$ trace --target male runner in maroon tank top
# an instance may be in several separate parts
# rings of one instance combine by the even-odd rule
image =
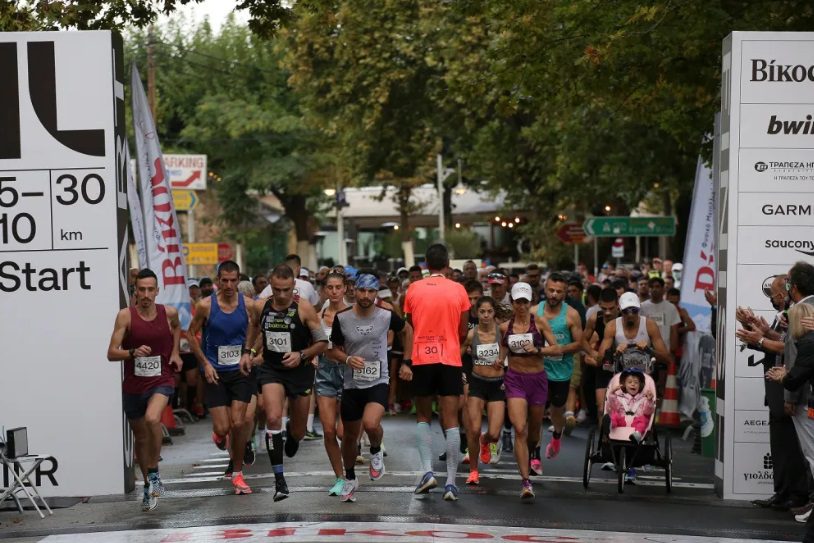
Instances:
[[[135,283],[135,304],[118,312],[107,354],[109,361],[124,361],[123,408],[135,436],[135,449],[144,480],[144,493],[141,510],[148,511],[157,507],[157,499],[164,491],[157,471],[162,442],[161,416],[174,390],[174,380],[173,371],[180,371],[183,364],[179,354],[180,324],[177,310],[173,307],[156,304],[155,300],[158,293],[158,282],[155,273],[148,269],[143,269],[138,273]]]

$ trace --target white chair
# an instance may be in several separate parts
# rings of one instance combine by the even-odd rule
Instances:
[[[34,498],[39,498],[42,505],[50,515],[54,514],[47,503],[38,492],[30,478],[45,459],[54,461],[51,456],[32,455],[28,454],[27,443],[27,436],[24,428],[8,431],[8,436],[17,438],[12,440],[7,437],[5,442],[0,441],[0,466],[10,475],[8,488],[0,488],[0,504],[11,498],[15,503],[19,512],[23,513],[23,508],[17,495],[22,492],[30,501],[41,518],[46,518]],[[16,436],[11,435],[16,432]]]

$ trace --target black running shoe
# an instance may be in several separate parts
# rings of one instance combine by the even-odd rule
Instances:
[[[273,501],[276,502],[281,501],[289,497],[289,491],[285,480],[282,476],[281,478],[277,479],[275,485],[275,492],[273,497]]]
[[[231,478],[233,473],[234,467],[233,461],[230,459],[224,473],[224,477],[227,478]]]
[[[255,463],[256,457],[253,444],[251,440],[247,441],[244,452],[244,459],[243,461],[244,465],[252,466]]]

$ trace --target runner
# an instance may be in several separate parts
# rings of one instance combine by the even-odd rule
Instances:
[[[304,298],[294,301],[294,273],[288,265],[282,264],[275,267],[270,274],[270,286],[273,294],[264,304],[259,322],[260,330],[263,335],[264,361],[258,372],[258,380],[262,390],[263,404],[267,417],[266,443],[275,479],[274,502],[286,499],[289,495],[283,467],[283,448],[289,458],[295,455],[299,447],[299,442],[304,436],[311,392],[313,387],[317,357],[326,350],[328,340],[318,315],[312,305]],[[286,439],[283,447],[282,415],[286,397],[288,401],[289,421],[286,428]]]
[[[534,294],[528,283],[519,282],[512,289],[511,293],[514,315],[512,319],[500,326],[503,346],[508,349],[508,367],[504,377],[504,384],[509,416],[515,431],[514,451],[522,481],[521,496],[522,501],[533,501],[534,494],[529,477],[530,470],[529,451],[539,444],[541,428],[548,394],[548,380],[544,364],[544,356],[557,356],[561,351],[548,323],[543,317],[531,313],[529,307]],[[550,344],[544,347],[544,340]]]
[[[383,433],[381,421],[387,405],[389,374],[387,355],[388,332],[400,333],[405,346],[412,351],[412,328],[394,311],[376,305],[380,282],[374,275],[362,273],[355,282],[357,304],[336,314],[333,320],[331,337],[332,347],[327,356],[338,364],[344,364],[344,389],[341,402],[341,417],[346,431],[342,444],[342,452],[345,468],[345,480],[340,499],[344,502],[356,500],[355,493],[359,485],[355,472],[355,462],[358,450],[357,444],[363,429],[369,438],[371,455],[369,473],[371,480],[379,480],[385,473],[382,445]],[[409,360],[402,362],[409,365]]]
[[[407,320],[415,328],[412,352],[412,368],[409,360],[404,360],[400,373],[405,380],[413,379],[417,408],[417,434],[419,454],[423,476],[415,490],[415,494],[425,494],[438,485],[432,471],[431,436],[429,424],[432,418],[432,403],[435,396],[439,397],[442,428],[445,432],[447,478],[444,490],[444,500],[457,501],[459,492],[455,482],[456,472],[460,457],[460,437],[458,425],[458,407],[463,388],[460,349],[459,345],[466,335],[470,304],[464,286],[444,278],[443,272],[449,265],[449,256],[446,247],[441,244],[433,244],[426,250],[426,260],[431,276],[411,284],[405,296],[403,309]]]
[[[536,315],[542,317],[548,322],[557,340],[561,352],[554,356],[546,357],[545,366],[548,382],[548,396],[551,418],[554,428],[552,439],[546,448],[546,458],[553,459],[558,455],[561,445],[561,436],[566,427],[566,415],[570,416],[569,424],[575,424],[574,412],[566,412],[566,406],[571,386],[571,378],[574,371],[574,354],[582,350],[582,323],[579,313],[564,301],[566,294],[566,281],[563,275],[555,272],[550,274],[545,283],[546,300],[541,302],[537,307]],[[540,448],[536,446],[532,454],[531,467],[534,474],[541,474]]]
[[[201,300],[197,306],[188,334],[190,348],[194,352],[206,382],[205,401],[212,419],[213,429],[212,440],[220,450],[229,450],[232,482],[236,494],[251,494],[252,490],[245,482],[242,472],[251,425],[246,419],[248,407],[256,390],[256,382],[247,369],[251,367],[251,350],[245,346],[253,344],[254,336],[248,333],[256,319],[256,309],[253,301],[237,290],[240,274],[239,266],[233,261],[228,260],[219,264],[217,271],[218,291]],[[205,323],[205,334],[198,335]],[[228,467],[225,475],[229,477]]]
[[[143,269],[135,276],[135,304],[118,312],[107,353],[108,361],[124,361],[123,401],[124,411],[134,435],[136,455],[138,459],[144,483],[142,511],[150,511],[157,507],[157,498],[164,494],[164,488],[159,476],[158,465],[162,442],[161,417],[174,391],[173,365],[176,372],[184,366],[179,356],[180,324],[176,308],[154,303],[159,290],[157,276],[149,269]]]
[[[343,369],[323,355],[321,355],[316,373],[315,386],[320,420],[323,430],[324,444],[329,461],[336,477],[333,485],[329,491],[329,495],[334,496],[340,495],[344,483],[342,457],[338,440],[343,440],[344,429],[341,421],[338,416],[343,386]],[[345,289],[345,274],[332,271],[326,277],[325,291],[328,297],[328,303],[320,313],[320,318],[325,334],[329,336],[337,313],[349,307],[344,301]]]
[[[495,321],[495,301],[490,297],[480,297],[475,303],[478,320],[477,327],[469,330],[467,337],[461,348],[462,355],[467,354],[472,358],[472,368],[469,381],[469,392],[467,401],[468,431],[467,437],[470,454],[470,473],[466,484],[475,486],[479,484],[478,461],[488,465],[492,460],[491,446],[499,443],[505,414],[505,395],[503,383],[504,368],[503,363],[506,356],[506,350],[502,345],[500,330]],[[486,434],[481,433],[483,409],[487,409],[488,430]]]
[[[600,292],[598,305],[600,311],[593,313],[588,319],[583,337],[586,355],[584,359],[594,380],[595,393],[598,417],[600,422],[603,415],[605,398],[608,385],[613,375],[613,364],[602,360],[598,350],[604,337],[606,327],[620,315],[617,293],[612,287],[606,287]]]

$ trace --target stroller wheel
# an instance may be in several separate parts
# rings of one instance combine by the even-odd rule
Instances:
[[[593,461],[593,456],[595,452],[595,446],[594,448],[596,429],[591,429],[587,439],[583,475],[583,485],[586,490],[588,489]]]
[[[618,448],[617,463],[616,470],[617,468],[618,486],[618,493],[622,494],[624,491],[626,468],[626,447],[622,446]]]

